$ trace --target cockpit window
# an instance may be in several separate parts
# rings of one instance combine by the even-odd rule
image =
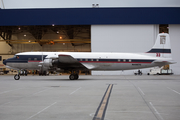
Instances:
[[[14,58],[20,59],[19,58],[19,56],[18,55],[14,55],[13,59]]]

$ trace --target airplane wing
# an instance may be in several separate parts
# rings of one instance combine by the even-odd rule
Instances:
[[[76,59],[69,55],[60,54],[58,58],[58,67],[62,69],[69,70],[67,69],[72,69],[77,70],[75,69],[80,70],[87,70],[89,69],[82,64]]]

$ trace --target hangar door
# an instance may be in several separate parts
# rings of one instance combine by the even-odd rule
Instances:
[[[92,25],[91,28],[91,51],[94,52],[132,52],[130,53],[139,52],[145,52],[151,49],[156,39],[156,37],[159,32],[159,25]],[[93,71],[92,74],[97,75],[110,75],[129,74],[133,74],[133,71],[131,70],[129,71],[123,71],[123,73],[120,71]]]
[[[179,53],[180,49],[179,44],[180,46],[180,27],[179,23],[178,25],[176,24],[172,25],[174,24],[170,24],[169,27],[169,33],[171,41],[171,47],[172,53],[172,57],[175,62],[178,62],[175,64],[170,65],[170,69],[172,69],[174,74],[180,75],[178,74],[180,74],[179,70],[180,66],[180,58]]]

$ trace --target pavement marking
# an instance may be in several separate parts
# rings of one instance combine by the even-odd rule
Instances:
[[[52,89],[54,88],[48,88],[46,89],[45,89],[41,91],[37,92],[33,94],[22,97],[21,97],[18,99],[8,102],[5,103],[0,105],[0,107],[10,103],[12,103],[19,100],[23,98],[30,97],[30,96],[38,94],[44,92],[48,90]],[[20,89],[16,89],[2,92],[0,93],[2,94],[13,91],[21,89],[25,89],[23,88],[18,88]]]
[[[6,91],[0,92],[0,94],[4,94],[10,92],[22,89],[24,88],[17,88],[19,89],[15,89]]]
[[[144,95],[142,95],[142,91],[141,93],[139,89],[138,90],[139,86],[138,88],[134,83],[129,80],[128,80],[136,89],[144,101],[145,103],[153,114],[156,118],[158,120],[160,120],[158,116],[156,115],[158,115],[155,110],[157,109],[154,109],[152,105],[151,104],[153,103],[149,104],[147,100],[146,100]],[[162,118],[161,120],[163,120]]]
[[[164,120],[160,114],[151,102],[149,102],[149,103],[154,110],[161,120]]]
[[[108,104],[108,103],[110,96],[113,86],[113,84],[109,84],[109,85],[105,93],[99,106],[97,109],[97,110],[94,116],[93,120],[104,120],[105,114]]]
[[[143,94],[141,95],[145,95],[141,88],[138,87],[138,90]]]
[[[78,90],[82,88],[83,87],[80,87],[71,93],[69,94],[71,95],[78,91]]]
[[[41,113],[50,107],[56,104],[58,102],[54,102],[54,103],[48,106],[35,114],[26,119],[27,120],[31,119],[32,118]]]
[[[43,90],[35,93],[32,95],[35,95],[46,91],[51,89],[53,88],[47,88]]]
[[[180,95],[180,93],[168,87],[167,88],[176,93]]]

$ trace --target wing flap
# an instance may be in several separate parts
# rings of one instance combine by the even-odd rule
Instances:
[[[95,69],[97,67],[95,66],[90,64],[82,63],[84,66],[90,70]]]

